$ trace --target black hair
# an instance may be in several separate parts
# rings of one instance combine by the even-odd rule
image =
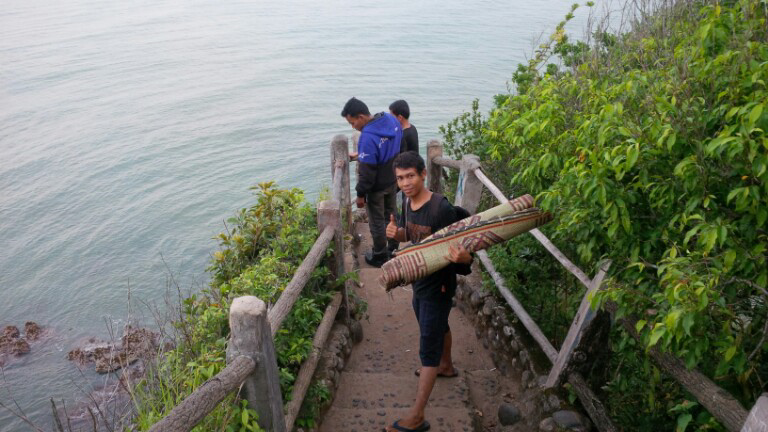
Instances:
[[[409,119],[410,113],[409,105],[406,101],[401,99],[395,101],[389,105],[389,109],[395,116],[400,115],[406,119]]]
[[[425,162],[423,158],[417,153],[413,151],[407,151],[399,154],[395,159],[393,163],[394,169],[406,169],[415,168],[420,175],[425,169]]]
[[[350,98],[344,106],[340,116],[345,117],[349,116],[356,117],[362,114],[366,115],[370,115],[370,112],[366,104],[360,100],[354,97]]]

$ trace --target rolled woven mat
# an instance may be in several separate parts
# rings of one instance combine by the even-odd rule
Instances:
[[[388,291],[398,286],[406,285],[414,281],[425,277],[449,265],[450,261],[445,257],[449,255],[450,245],[459,243],[470,252],[482,250],[547,223],[552,219],[552,215],[537,208],[530,208],[517,211],[504,216],[498,216],[453,230],[441,234],[442,230],[427,239],[398,251],[397,256],[385,263],[382,267],[382,273],[379,279],[379,284]]]
[[[481,222],[490,220],[494,218],[509,216],[515,212],[530,208],[532,207],[534,200],[531,195],[526,194],[505,203],[458,221],[446,227],[439,230],[428,237],[423,239],[420,244],[433,238],[440,237],[457,230],[471,225],[475,225]]]

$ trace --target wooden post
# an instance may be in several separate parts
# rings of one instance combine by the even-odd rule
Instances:
[[[741,432],[768,432],[768,393],[764,393],[756,402],[741,430]]]
[[[428,184],[428,189],[433,192],[442,193],[441,180],[442,169],[440,165],[434,163],[433,158],[443,156],[443,148],[441,143],[437,140],[430,140],[427,145],[427,158]]]
[[[231,305],[229,319],[231,335],[227,351],[227,362],[229,363],[241,355],[253,358],[256,363],[256,367],[249,377],[244,381],[242,389],[249,406],[259,414],[258,422],[259,426],[267,431],[278,432],[286,432],[283,413],[283,404],[279,381],[279,375],[271,329],[267,317],[267,307],[263,301],[253,296],[243,296],[235,299]]]
[[[590,297],[600,289],[606,273],[610,267],[612,261],[608,260],[601,265],[599,271],[591,282],[582,300],[579,308],[574,318],[565,340],[562,345],[544,387],[549,388],[554,387],[560,384],[562,376],[568,365],[575,350],[582,340],[582,337],[595,315],[596,311],[591,308]]]
[[[332,277],[337,278],[341,277],[344,273],[344,234],[341,228],[341,221],[339,203],[334,201],[323,201],[318,204],[318,222],[317,220],[318,229],[322,231],[327,227],[331,226],[335,228],[333,262],[331,266]],[[347,285],[343,284],[341,288],[342,296],[342,305],[345,311],[344,314],[345,322],[349,325],[350,319],[350,308],[348,298]]]
[[[483,185],[474,172],[480,168],[480,162],[478,157],[471,154],[467,154],[462,157],[461,166],[455,201],[455,205],[460,206],[468,210],[470,214],[475,214],[481,198],[483,189]]]
[[[349,141],[346,135],[341,134],[334,136],[331,145],[331,171],[333,176],[336,165],[340,161],[343,165],[342,193],[339,201],[342,212],[343,222],[342,221],[343,232],[351,232],[352,220],[352,215],[350,185]]]

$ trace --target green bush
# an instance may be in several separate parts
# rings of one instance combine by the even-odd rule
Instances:
[[[592,274],[603,257],[614,261],[608,288],[595,302],[616,301],[619,316],[636,317],[644,345],[639,347],[619,329],[615,329],[612,377],[606,385],[608,403],[614,415],[626,425],[643,421],[643,429],[696,426],[701,429],[721,428],[677,386],[667,381],[643,354],[652,345],[680,357],[689,368],[697,368],[750,407],[765,386],[768,375],[766,357],[768,257],[768,138],[765,131],[768,127],[768,46],[767,1],[681,2],[636,22],[630,34],[596,33],[592,45],[567,40],[562,22],[549,41],[541,46],[529,64],[520,66],[513,78],[519,93],[497,97],[495,108],[484,118],[475,109],[442,128],[448,152],[458,155],[470,152],[481,155],[500,185],[537,195],[537,205],[553,212],[556,219],[545,231],[582,267]],[[541,267],[507,263],[517,291],[534,277],[541,288],[532,300],[563,303],[572,282],[559,271],[546,281]],[[495,253],[498,262],[519,262],[526,242]],[[548,304],[536,318],[552,328],[551,312],[558,309]],[[575,302],[567,301],[560,309],[572,317]],[[545,64],[553,53],[561,57],[560,66]]]
[[[181,319],[173,323],[178,335],[175,348],[165,353],[143,381],[136,386],[134,399],[137,405],[136,423],[139,430],[146,430],[162,418],[205,381],[226,367],[225,352],[229,334],[228,313],[230,302],[237,296],[250,295],[258,297],[268,304],[274,304],[317,238],[314,210],[305,202],[301,190],[277,190],[271,182],[259,184],[257,188],[258,202],[253,206],[239,211],[236,216],[228,220],[227,232],[216,236],[222,248],[214,254],[209,270],[212,276],[211,285],[199,294],[183,299]],[[311,352],[313,337],[333,292],[328,283],[328,269],[321,265],[312,274],[300,297],[277,333],[275,342],[283,400],[289,401],[298,368]],[[258,431],[257,415],[232,394],[193,430]],[[296,422],[300,425],[313,426],[318,404],[328,399],[328,390],[316,385],[309,389],[304,406],[309,410]]]

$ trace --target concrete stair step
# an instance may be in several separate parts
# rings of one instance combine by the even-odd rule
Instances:
[[[340,408],[333,406],[328,412],[323,423],[319,429],[320,432],[380,432],[389,425],[408,414],[408,408],[370,409]],[[475,431],[472,414],[469,408],[459,409],[427,406],[427,420],[431,426],[430,432],[470,432]]]
[[[342,374],[338,392],[334,399],[334,407],[345,408],[376,409],[405,408],[410,407],[414,401],[418,382],[418,378],[413,373],[406,375],[379,373],[363,373],[346,371]],[[466,407],[469,402],[469,387],[465,379],[461,376],[448,379],[438,379],[430,397],[429,407]]]

